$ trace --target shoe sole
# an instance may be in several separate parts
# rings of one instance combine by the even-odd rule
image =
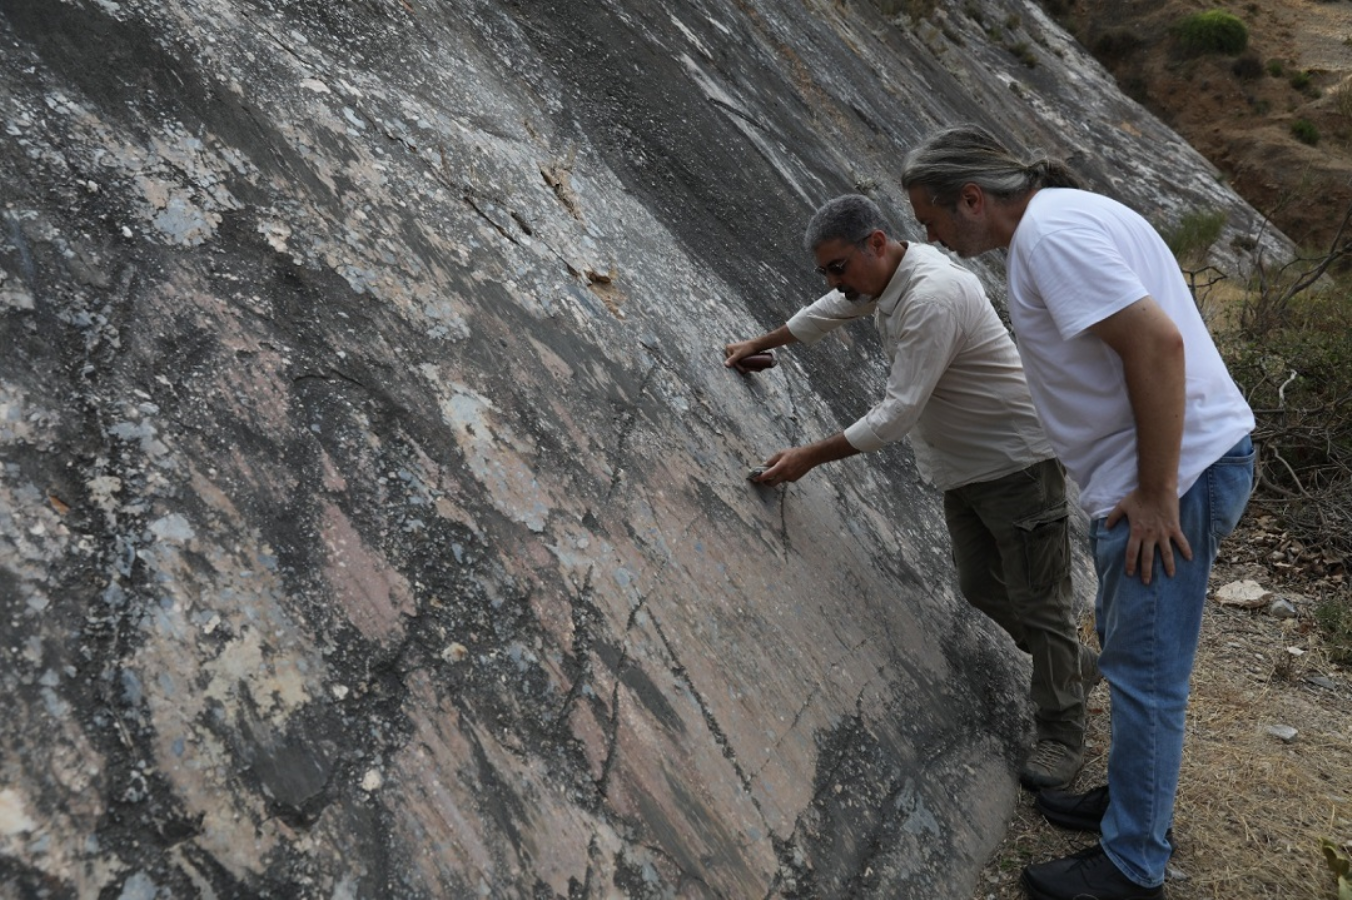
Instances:
[[[1057,896],[1040,891],[1030,880],[1025,872],[1021,877],[1021,883],[1032,900],[1068,900],[1063,896]],[[1158,890],[1126,898],[1122,900],[1163,900],[1166,896],[1162,890]],[[1084,897],[1092,899],[1090,895],[1080,894],[1074,900]]]
[[[1021,786],[1027,790],[1037,792],[1043,790],[1065,790],[1073,783],[1075,775],[1070,780],[1060,783],[1044,782],[1035,780],[1020,772],[1019,778]]]

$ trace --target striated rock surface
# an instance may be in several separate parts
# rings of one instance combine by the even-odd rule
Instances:
[[[1254,216],[1181,141],[1127,100],[1032,4],[984,4],[981,22],[947,4],[913,20],[858,3],[404,0],[0,0],[0,710],[0,892],[6,897],[567,898],[966,897],[1014,799],[1013,763],[1026,748],[1025,661],[955,594],[938,501],[901,448],[832,466],[779,493],[747,484],[746,466],[853,421],[883,384],[876,340],[862,328],[749,379],[721,367],[721,344],[777,325],[820,289],[798,240],[810,209],[836,193],[865,188],[917,237],[894,174],[906,146],[935,125],[972,117],[1071,155],[1097,183],[1164,221],[1196,206],[1228,208],[1236,232],[1259,231]],[[1033,68],[989,33],[991,20],[1027,37],[1040,63]],[[999,265],[977,265],[999,297]]]

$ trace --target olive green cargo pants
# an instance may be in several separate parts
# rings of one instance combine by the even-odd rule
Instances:
[[[1054,740],[1074,748],[1082,747],[1085,724],[1084,691],[1070,571],[1069,508],[1066,499],[1065,470],[1057,459],[1049,459],[1010,475],[991,481],[966,485],[944,492],[944,509],[961,591],[970,604],[990,617],[1012,637],[1017,647],[1032,656],[1031,698],[1036,708],[1037,740]]]

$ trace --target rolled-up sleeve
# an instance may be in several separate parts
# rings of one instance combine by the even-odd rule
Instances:
[[[946,304],[916,302],[910,304],[903,321],[893,323],[899,338],[893,356],[885,396],[861,418],[845,430],[844,435],[851,446],[862,452],[871,452],[905,437],[917,423],[938,383],[956,356],[961,336],[960,324]]]
[[[813,344],[832,331],[862,316],[871,314],[876,307],[876,302],[851,302],[836,290],[832,290],[808,306],[798,311],[786,324],[790,332],[800,343]]]

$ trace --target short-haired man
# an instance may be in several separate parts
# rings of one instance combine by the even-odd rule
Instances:
[[[1067,786],[1082,766],[1085,719],[1083,672],[1096,674],[1094,651],[1079,644],[1073,606],[1065,476],[1036,418],[1016,349],[974,275],[931,247],[894,240],[879,207],[866,197],[848,194],[828,202],[811,217],[804,242],[832,290],[772,332],[725,347],[726,366],[735,367],[750,354],[797,342],[812,343],[844,324],[872,314],[891,363],[885,397],[846,430],[818,442],[774,453],[758,482],[770,485],[795,481],[819,464],[878,449],[910,435],[918,467],[944,492],[944,508],[962,593],[969,602],[999,624],[1032,659],[1031,695],[1035,708],[1037,743],[1021,768],[1020,779],[1031,788]]]
[[[902,181],[927,236],[964,256],[1007,248],[1009,309],[1034,401],[1052,444],[1081,489],[1099,581],[1095,610],[1102,670],[1111,690],[1111,736],[1107,785],[1085,793],[1043,792],[1036,804],[1056,824],[1102,831],[1100,844],[1078,855],[1025,868],[1023,883],[1036,900],[1143,900],[1160,897],[1172,845],[1169,836],[1182,753],[1186,704],[1210,570],[1220,539],[1234,529],[1253,486],[1252,413],[1224,365],[1170,250],[1148,221],[1116,201],[1083,190],[1062,162],[1041,155],[1024,160],[978,126],[958,126],[933,135],[906,157]]]

